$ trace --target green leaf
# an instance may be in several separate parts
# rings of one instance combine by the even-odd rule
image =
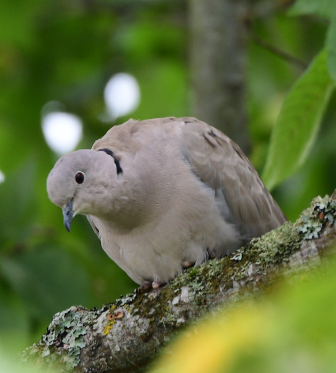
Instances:
[[[317,14],[326,17],[330,17],[336,14],[335,0],[297,0],[291,8],[288,13],[290,15],[296,15]]]
[[[315,140],[320,125],[324,110],[334,86],[333,82],[327,70],[327,52],[324,50],[316,56],[309,67],[295,83],[283,102],[282,108],[277,122],[272,135],[271,142],[264,172],[262,176],[267,187],[271,189],[296,171],[303,163],[307,157]]]
[[[328,58],[327,62],[329,70],[329,72],[335,83],[336,81],[336,15],[332,20],[329,27],[326,40],[326,46],[328,53]]]

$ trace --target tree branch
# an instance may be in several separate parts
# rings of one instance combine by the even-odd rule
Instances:
[[[232,307],[237,300],[248,297],[257,297],[279,280],[287,281],[297,274],[319,265],[322,258],[327,258],[328,249],[335,240],[336,234],[336,201],[328,197],[323,198],[317,197],[310,208],[304,211],[302,217],[294,224],[289,222],[258,239],[253,239],[250,244],[240,249],[231,256],[218,260],[213,260],[184,272],[163,288],[140,294],[135,292],[99,309],[88,310],[82,307],[73,307],[55,315],[46,333],[38,343],[27,349],[20,356],[25,361],[33,359],[38,366],[46,363],[50,366],[58,365],[62,371],[87,372],[140,372],[175,335],[183,326],[193,323],[206,314],[210,317],[219,306]]]

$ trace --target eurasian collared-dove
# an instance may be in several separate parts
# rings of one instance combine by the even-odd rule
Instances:
[[[77,214],[86,215],[107,254],[138,284],[152,284],[154,288],[172,279],[186,266],[201,263],[209,257],[219,257],[232,252],[254,237],[258,237],[284,223],[287,219],[262,182],[257,172],[239,147],[220,131],[194,118],[178,118],[169,117],[142,121],[130,120],[123,124],[112,127],[105,136],[95,142],[91,150],[78,150],[59,159],[47,178],[47,188],[50,200],[63,209],[65,227],[70,230],[72,218]]]

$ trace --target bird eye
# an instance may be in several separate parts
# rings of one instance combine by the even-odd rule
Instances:
[[[75,179],[78,184],[82,184],[83,183],[85,178],[85,174],[83,172],[79,171],[78,171],[75,176]]]

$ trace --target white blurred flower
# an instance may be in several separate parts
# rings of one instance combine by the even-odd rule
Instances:
[[[137,80],[131,75],[127,73],[118,73],[113,76],[110,79],[107,83],[104,90],[104,97],[107,109],[108,116],[107,120],[114,120],[119,117],[123,116],[135,110],[139,104],[140,100],[140,89]]]
[[[75,115],[59,111],[55,111],[44,114],[42,118],[42,128],[45,139],[50,148],[57,154],[62,155],[70,152],[75,149],[82,137],[82,122],[80,118]]]
[[[1,170],[0,173],[0,184],[4,182],[5,180],[5,176],[3,172]]]

